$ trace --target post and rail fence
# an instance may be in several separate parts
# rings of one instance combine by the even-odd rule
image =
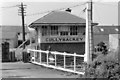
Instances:
[[[27,52],[30,53],[30,62],[34,64],[40,65],[51,68],[60,70],[73,73],[80,74],[84,75],[85,71],[85,66],[83,65],[84,63],[84,59],[85,55],[81,55],[74,53],[74,54],[63,52],[65,53],[53,51],[52,51],[34,50],[36,49],[27,49]]]

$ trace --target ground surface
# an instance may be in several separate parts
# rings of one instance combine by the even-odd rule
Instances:
[[[2,72],[2,78],[77,78],[80,76],[78,75],[77,75],[70,73],[65,72],[53,69],[47,68],[40,66],[29,63],[17,62],[13,62],[15,63],[2,63],[2,69],[0,69]]]

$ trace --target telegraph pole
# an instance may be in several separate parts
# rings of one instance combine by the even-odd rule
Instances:
[[[93,23],[92,25],[93,21],[93,4],[92,0],[90,0],[90,13],[91,17],[90,15],[91,20],[89,21],[91,21],[91,25],[89,30],[90,38],[90,58],[92,62],[92,56],[94,53],[94,45],[93,32]]]
[[[25,13],[25,4],[24,6],[22,2],[20,6],[19,9],[20,7],[20,12],[22,19],[22,30],[23,36],[22,34],[23,40],[24,43],[25,39],[25,23],[24,19]],[[23,43],[23,48],[24,50],[25,46]]]
[[[92,0],[90,1],[91,7],[91,22],[93,19],[93,4]]]
[[[86,16],[86,29],[85,42],[85,60],[84,61],[88,63],[86,64],[90,64],[92,60],[92,56],[94,48],[92,47],[94,46],[93,43],[93,34],[92,21],[92,0],[91,1],[87,3]]]

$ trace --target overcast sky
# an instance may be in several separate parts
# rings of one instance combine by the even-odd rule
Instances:
[[[73,14],[83,18],[85,18],[85,12],[83,12],[83,10],[86,6],[87,5],[82,5],[80,4],[82,4],[87,1],[89,0],[84,0],[78,1],[70,0],[69,2],[65,0],[59,1],[60,0],[54,1],[55,0],[47,2],[49,1],[47,0],[37,2],[36,0],[33,1],[31,0],[28,2],[29,1],[24,1],[24,4],[27,5],[26,12],[27,16],[25,16],[25,24],[29,25],[29,24],[45,15],[49,13],[45,13],[44,12],[58,9],[62,8],[66,8],[71,7],[77,5],[81,5],[81,6],[76,6],[78,7],[70,8],[72,9],[72,13],[70,14]],[[101,25],[114,25],[112,24],[117,25],[118,23],[118,0],[96,0],[93,4],[93,20]],[[19,8],[15,5],[20,5],[20,2],[22,1],[17,2],[13,1],[9,2],[4,0],[1,4],[3,5],[0,8],[1,9],[0,14],[1,20],[2,18],[0,25],[2,24],[3,25],[21,25],[21,16],[18,16],[18,10]],[[37,13],[42,13],[44,14],[35,14]],[[60,11],[65,11],[63,10],[62,10]],[[17,7],[14,7],[15,6]]]

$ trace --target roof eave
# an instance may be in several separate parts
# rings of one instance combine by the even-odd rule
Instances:
[[[28,26],[31,28],[35,28],[36,26],[43,25],[77,25],[75,24],[79,25],[84,26],[87,24],[85,23],[32,23]],[[98,23],[94,23],[92,24],[93,26],[98,25]]]

